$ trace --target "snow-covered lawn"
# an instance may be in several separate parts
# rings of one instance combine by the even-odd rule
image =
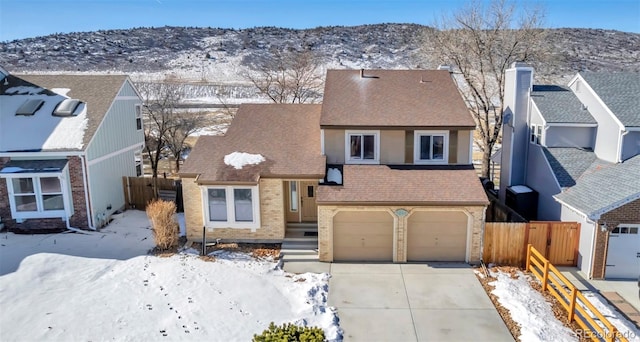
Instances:
[[[145,254],[153,245],[149,222],[144,212],[128,211],[102,231],[86,234],[24,235],[0,234],[0,341],[148,341],[198,340],[209,341],[249,341],[255,333],[261,333],[272,321],[278,324],[290,322],[322,327],[330,339],[341,339],[336,313],[327,304],[329,274],[289,274],[281,270],[275,262],[256,260],[245,254],[219,251],[215,256],[216,261],[204,261],[193,249],[168,257],[158,257]]]
[[[511,317],[520,327],[520,333],[519,340],[524,341],[577,341],[579,336],[554,317],[550,304],[539,291],[531,287],[530,282],[531,276],[527,275],[520,271],[515,272],[517,277],[513,278],[511,274],[497,269],[490,269],[490,275],[497,280],[487,283],[495,288],[490,292],[496,296],[499,303],[508,310]],[[611,306],[602,296],[596,293],[583,291],[584,296],[630,341],[640,342],[640,330]],[[477,272],[480,277],[485,276]]]

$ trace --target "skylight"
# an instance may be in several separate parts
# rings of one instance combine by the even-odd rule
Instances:
[[[40,99],[29,99],[24,102],[17,110],[15,115],[20,115],[29,116],[34,115],[36,111],[38,111],[42,106],[44,102],[44,100]]]
[[[54,116],[69,116],[78,115],[74,113],[78,106],[82,103],[80,100],[74,99],[66,99],[59,103],[55,109],[52,114]]]

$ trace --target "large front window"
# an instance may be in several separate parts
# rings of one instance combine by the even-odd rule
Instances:
[[[448,132],[444,131],[415,131],[414,152],[414,159],[415,163],[430,164],[446,164],[448,160]]]
[[[30,177],[17,177],[7,178],[12,210],[16,219],[55,217],[60,217],[64,216],[65,205],[64,202],[63,187],[60,178],[48,176],[32,176]]]
[[[379,131],[346,131],[346,144],[345,148],[346,152],[346,162],[355,164],[362,163],[379,163]]]
[[[258,228],[259,224],[258,198],[257,194],[258,190],[257,186],[248,187],[238,186],[221,186],[217,187],[210,187],[206,190],[208,210],[207,215],[208,227],[221,228],[225,227],[232,228]]]

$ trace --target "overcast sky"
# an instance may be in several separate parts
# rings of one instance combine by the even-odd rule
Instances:
[[[0,41],[4,41],[52,34],[105,29],[122,29],[145,26],[194,26],[230,28],[246,28],[260,26],[273,26],[291,28],[308,28],[337,25],[345,26],[381,23],[414,23],[428,25],[443,13],[451,12],[468,2],[463,0],[263,0],[0,0]],[[640,33],[640,0],[515,0],[519,4],[541,3],[547,10],[546,27],[598,28]]]

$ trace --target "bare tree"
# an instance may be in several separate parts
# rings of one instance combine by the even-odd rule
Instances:
[[[485,6],[482,1],[475,0],[454,14],[443,17],[442,21],[435,25],[435,29],[427,30],[427,42],[440,60],[452,66],[461,93],[477,125],[475,143],[483,153],[481,173],[483,177],[489,177],[490,158],[495,145],[499,140],[503,119],[502,115],[504,107],[504,73],[515,61],[530,62],[541,61],[545,54],[543,47],[545,32],[541,27],[545,11],[541,7],[531,8],[518,7],[516,12],[515,4],[506,0],[494,0]]]
[[[175,113],[171,123],[166,131],[164,135],[164,141],[166,148],[168,148],[175,160],[175,173],[179,172],[183,152],[189,147],[187,144],[187,138],[207,125],[208,121],[207,113],[203,112],[181,112],[179,113]]]
[[[158,165],[167,142],[166,138],[170,135],[169,133],[177,124],[177,106],[183,97],[183,93],[179,88],[172,84],[164,83],[141,83],[136,85],[143,97],[144,105],[145,129],[145,150],[151,165],[153,178],[157,178],[158,174]]]
[[[253,83],[259,90],[263,94],[276,103],[313,103],[320,101],[323,85],[323,79],[318,69],[320,64],[316,55],[310,51],[298,51],[289,49],[281,50],[274,49],[269,56],[262,60],[251,64],[251,71],[245,73],[244,77]]]

